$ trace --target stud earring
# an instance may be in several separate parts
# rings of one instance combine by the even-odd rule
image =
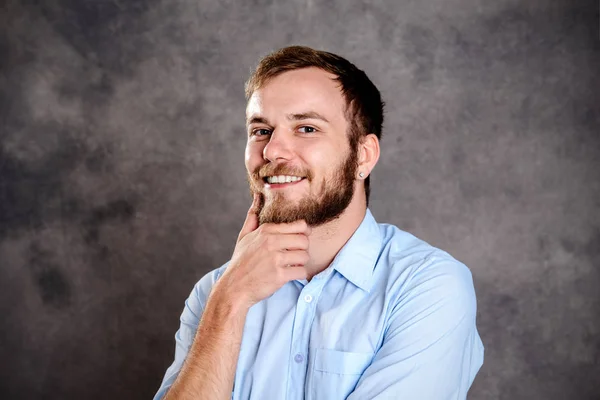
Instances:
[[[360,172],[359,175],[360,178],[363,178],[364,177],[364,173],[362,172]]]

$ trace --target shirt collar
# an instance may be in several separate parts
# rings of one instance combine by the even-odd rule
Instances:
[[[368,292],[371,290],[371,282],[374,268],[379,256],[382,241],[378,224],[367,207],[364,219],[357,229],[347,242],[338,253],[332,262],[331,266],[355,285]]]

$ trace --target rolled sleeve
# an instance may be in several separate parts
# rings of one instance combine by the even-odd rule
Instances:
[[[183,311],[180,317],[180,324],[179,328],[175,334],[175,354],[174,361],[166,371],[159,389],[155,395],[153,400],[158,400],[162,399],[176,379],[183,365],[195,336],[210,291],[219,274],[219,270],[214,270],[207,274],[195,285],[185,303]]]

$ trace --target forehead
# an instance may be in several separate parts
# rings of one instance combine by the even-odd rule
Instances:
[[[276,118],[278,113],[301,113],[314,111],[324,115],[331,121],[340,120],[345,120],[345,101],[339,83],[335,80],[336,76],[318,68],[313,67],[285,72],[271,79],[253,93],[248,102],[246,110],[246,116],[258,115]]]

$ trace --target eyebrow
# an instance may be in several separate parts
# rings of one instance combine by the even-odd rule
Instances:
[[[318,113],[313,111],[303,113],[295,114],[290,114],[287,116],[288,120],[296,120],[294,121],[309,119],[314,119],[321,120],[327,123],[329,123],[329,122],[325,117]]]
[[[264,124],[269,125],[268,121],[266,118],[255,115],[248,119],[247,120],[246,124],[249,125],[256,123],[260,123]]]
[[[297,121],[309,119],[313,119],[320,120],[324,122],[329,123],[329,122],[325,117],[318,113],[313,111],[308,111],[310,112],[306,112],[294,114],[289,114],[286,116],[288,120],[293,121]],[[265,124],[270,125],[267,119],[257,115],[255,115],[247,120],[247,126],[256,123],[261,123]]]

